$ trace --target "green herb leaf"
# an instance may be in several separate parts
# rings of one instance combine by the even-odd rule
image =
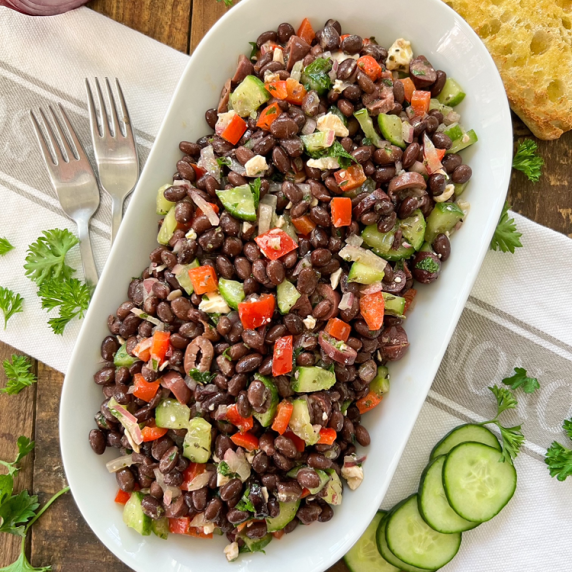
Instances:
[[[48,572],[52,570],[51,566],[37,568],[32,566],[29,562],[25,554],[24,547],[24,537],[22,540],[22,546],[19,558],[15,562],[10,565],[6,567],[0,568],[0,572]]]
[[[250,43],[252,49],[251,50],[250,59],[252,60],[256,58],[258,51],[258,46],[256,42],[249,42],[249,45]],[[221,0],[217,0],[219,1]]]
[[[6,254],[10,251],[14,249],[14,246],[9,242],[7,238],[0,238],[0,255],[3,255],[2,256]]]
[[[223,1],[226,7],[230,7],[233,6],[233,0],[217,0],[218,2]]]
[[[231,165],[231,161],[230,158],[226,157],[220,157],[216,159],[216,160],[219,166],[229,166]]]
[[[78,238],[67,229],[51,229],[53,230],[44,231],[42,236],[29,246],[25,264],[26,276],[40,285],[45,281],[52,278],[70,278],[75,271],[65,263],[65,258],[68,251],[79,242]]]
[[[255,512],[255,508],[249,498],[250,491],[250,487],[247,487],[241,499],[237,504],[236,507],[238,510],[247,511],[254,513]]]
[[[427,271],[428,272],[435,273],[439,272],[440,266],[432,257],[428,256],[419,261],[415,266],[415,268]]]
[[[196,368],[189,371],[189,376],[199,383],[203,384],[207,384],[211,382],[214,378],[216,374],[208,372],[210,371],[202,372]]]
[[[13,479],[12,475],[0,475],[0,506],[9,498],[11,497],[13,490]]]
[[[37,381],[36,377],[30,370],[32,365],[26,356],[12,355],[12,363],[8,360],[4,360],[2,364],[7,378],[7,383],[5,388],[0,389],[0,393],[5,393],[11,395],[17,394],[26,387],[31,385]]]
[[[518,233],[514,219],[509,219],[508,216],[509,204],[505,203],[500,219],[491,241],[490,248],[491,250],[514,253],[515,248],[522,247],[520,240],[522,233]]]
[[[318,151],[306,152],[309,156],[315,159],[319,159],[325,157],[330,157],[337,158],[341,168],[346,168],[350,166],[352,162],[357,162],[351,154],[347,153],[339,141],[336,140],[329,148]]]
[[[515,373],[512,377],[506,378],[502,380],[503,384],[510,386],[514,390],[521,386],[525,393],[532,393],[541,386],[536,378],[527,377],[527,371],[523,368],[515,368]]]
[[[62,335],[66,325],[75,317],[83,318],[84,314],[88,307],[90,301],[91,293],[86,284],[75,278],[68,278],[61,280],[57,280],[53,279],[43,282],[40,287],[38,293],[42,300],[42,308],[50,311],[59,307],[59,316],[56,318],[51,318],[48,322],[55,334]]]
[[[232,361],[232,359],[229,353],[229,351],[230,347],[226,349],[225,349],[222,354],[228,361]]]
[[[498,408],[496,418],[503,412],[511,409],[515,409],[518,403],[511,391],[505,388],[500,387],[496,386],[490,387],[488,388],[495,396],[497,400]]]
[[[572,475],[572,450],[565,447],[558,442],[554,441],[548,449],[546,454],[545,461],[549,469],[550,477],[556,477],[559,481],[563,481],[568,477]]]
[[[537,150],[537,144],[535,141],[528,139],[521,143],[513,159],[513,168],[524,173],[531,182],[538,182],[542,172],[542,167],[544,164],[544,160],[536,154]]]
[[[37,496],[30,496],[28,492],[25,490],[17,495],[13,496],[0,506],[0,532],[5,532],[19,536],[25,536],[25,530],[23,525],[35,516],[35,511],[39,506],[38,500]]]
[[[572,418],[569,420],[565,420],[563,423],[563,428],[566,433],[567,433],[568,437],[572,440]]]
[[[4,329],[6,329],[8,321],[14,314],[23,312],[23,298],[18,294],[9,289],[0,286],[0,309],[4,316]]]
[[[328,73],[332,68],[332,62],[328,59],[322,58],[318,58],[304,69],[301,80],[303,84],[308,91],[314,90],[320,95],[325,95],[330,89],[332,85],[332,81]]]
[[[0,464],[6,467],[10,476],[14,476],[18,473],[20,469],[15,465],[18,463],[27,455],[34,449],[35,442],[31,440],[24,436],[20,436],[17,441],[18,453],[15,459],[12,463],[5,461],[0,460]]]
[[[254,204],[255,208],[258,208],[260,198],[261,184],[261,178],[256,178],[253,182],[249,182],[249,186],[252,193],[254,197]]]

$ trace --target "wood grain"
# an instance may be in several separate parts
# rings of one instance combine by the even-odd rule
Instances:
[[[217,20],[231,8],[227,8],[223,1],[207,0],[193,0],[192,17],[190,43],[190,53],[192,53],[200,41]]]

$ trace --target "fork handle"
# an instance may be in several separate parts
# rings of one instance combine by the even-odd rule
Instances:
[[[122,220],[123,210],[123,199],[114,198],[112,201],[112,232],[111,243],[113,243],[116,237]]]
[[[90,288],[95,288],[98,282],[98,275],[93,254],[89,231],[89,221],[81,220],[77,221],[78,230],[78,234],[80,242],[80,253],[86,282]]]

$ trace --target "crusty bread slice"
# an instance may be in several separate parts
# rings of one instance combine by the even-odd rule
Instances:
[[[465,19],[482,39],[494,59],[502,77],[511,106],[536,136],[542,139],[556,139],[572,127],[572,0],[443,0]]]

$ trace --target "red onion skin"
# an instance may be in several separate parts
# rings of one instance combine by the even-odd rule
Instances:
[[[23,14],[35,16],[48,16],[60,14],[76,8],[85,4],[88,0],[0,0],[0,6],[5,6]]]
[[[343,351],[338,349],[330,342],[326,338],[323,330],[319,335],[319,344],[327,355],[336,362],[343,365],[351,365],[354,363],[358,353],[352,348],[348,346]]]
[[[162,385],[171,391],[175,396],[179,402],[185,405],[188,403],[191,397],[191,392],[185,383],[181,375],[173,371],[170,371],[162,377]]]

